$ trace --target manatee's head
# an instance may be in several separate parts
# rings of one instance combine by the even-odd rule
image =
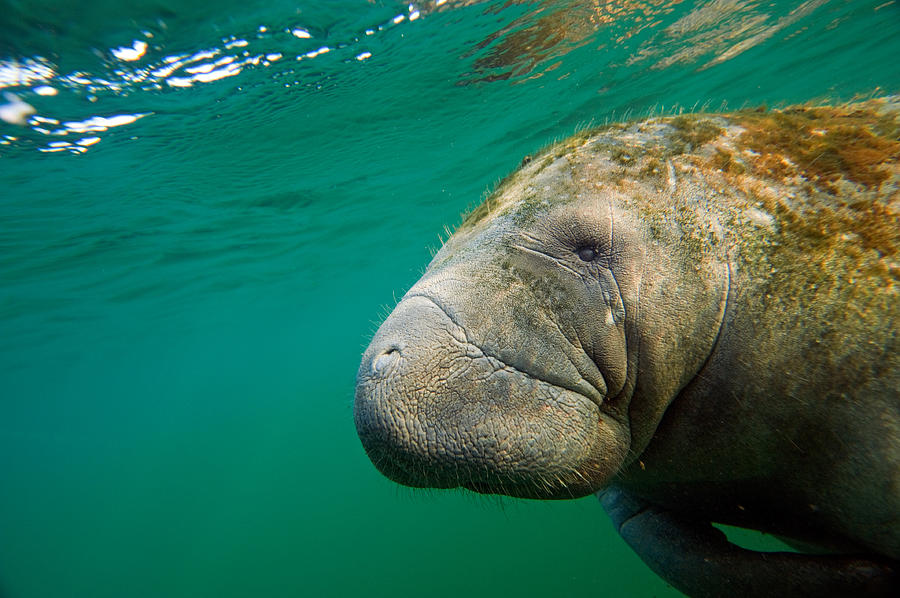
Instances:
[[[645,357],[669,355],[663,345],[676,331],[694,295],[679,290],[690,285],[651,279],[659,269],[675,268],[664,247],[648,248],[647,234],[640,222],[625,209],[619,192],[602,188],[581,189],[566,159],[525,168],[503,184],[498,192],[471,216],[436,255],[422,279],[409,290],[376,333],[362,359],[357,378],[354,414],[358,433],[371,460],[388,478],[412,487],[462,487],[481,492],[533,498],[569,498],[583,496],[602,488],[646,441],[655,425],[635,424],[634,419],[658,418],[666,405],[635,406],[635,388],[643,383],[659,386],[646,394],[672,396],[685,381],[681,373],[667,374],[667,365],[641,376]],[[666,303],[655,315],[663,320],[654,327],[642,325],[645,296]],[[675,359],[677,367],[687,360],[697,368],[703,357],[687,351],[690,359]]]

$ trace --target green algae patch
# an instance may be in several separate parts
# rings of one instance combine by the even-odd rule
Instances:
[[[800,107],[777,112],[744,114],[738,121],[745,130],[738,140],[739,145],[760,155],[754,162],[755,169],[762,174],[783,179],[799,174],[818,189],[834,194],[838,192],[837,184],[842,178],[868,190],[875,190],[892,175],[884,165],[900,161],[900,141],[883,133],[896,132],[897,126],[895,119],[864,109],[848,110],[834,107]]]
[[[725,131],[707,117],[694,115],[682,115],[672,119],[670,123],[674,129],[671,135],[673,153],[677,154],[692,151],[718,138]]]
[[[715,152],[709,162],[712,167],[728,174],[743,174],[747,168],[741,162],[736,159],[731,151],[726,150],[719,148],[715,148]]]
[[[896,136],[900,127],[894,114],[878,114],[870,106],[857,104],[843,107],[798,107],[776,112],[747,112],[738,114],[733,121],[744,130],[735,139],[735,149],[754,158],[743,161],[748,177],[736,172],[727,158],[718,154],[710,161],[718,166],[734,186],[743,188],[758,199],[761,207],[774,216],[792,245],[821,256],[831,255],[833,245],[843,245],[848,253],[873,250],[881,257],[896,257],[900,242],[900,220],[891,203],[896,192],[882,185],[900,175],[900,143]],[[753,193],[747,183],[758,178],[784,185],[790,196]],[[792,201],[794,193],[804,201]],[[887,262],[879,261],[881,268]]]

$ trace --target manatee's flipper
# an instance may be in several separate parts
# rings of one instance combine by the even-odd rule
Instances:
[[[598,494],[602,505],[613,521],[619,534],[649,567],[675,588],[694,598],[714,597],[805,596],[820,598],[858,596],[900,596],[900,565],[895,562],[862,556],[832,555],[812,555],[787,552],[759,552],[743,549],[727,541],[726,535],[707,522],[697,520],[647,504],[618,488],[612,487]]]

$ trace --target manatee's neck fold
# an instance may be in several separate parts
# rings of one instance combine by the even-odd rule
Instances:
[[[708,357],[699,370],[696,378],[702,376],[717,350],[721,338],[722,338],[726,320],[729,315],[729,307],[732,303],[732,269],[730,261],[726,261],[723,265],[726,280],[721,299],[717,330],[716,335],[711,347]]]
[[[661,374],[648,365],[649,375],[652,381],[636,379],[636,385],[628,406],[631,438],[630,443],[630,458],[625,465],[636,462],[651,443],[657,429],[669,408],[693,393],[697,386],[707,379],[706,373],[715,361],[715,356],[725,338],[728,319],[732,317],[731,305],[734,305],[733,272],[730,261],[726,258],[721,264],[722,272],[721,277],[722,283],[715,315],[707,319],[708,325],[705,329],[716,332],[709,335],[706,348],[697,352],[701,358],[693,368],[689,368],[686,372],[692,372],[679,388],[673,388],[668,400],[649,391],[648,396],[643,396],[646,388],[653,388],[654,377]],[[639,341],[636,350],[635,365],[641,366],[640,353],[644,351]],[[642,375],[638,366],[638,379]],[[648,354],[654,355],[651,349]]]

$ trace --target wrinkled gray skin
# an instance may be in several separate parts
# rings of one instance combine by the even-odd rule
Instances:
[[[571,498],[598,492],[622,537],[665,579],[690,595],[840,595],[897,591],[896,560],[900,558],[900,412],[898,214],[900,202],[897,146],[870,140],[875,129],[860,120],[896,122],[897,102],[881,101],[852,107],[861,118],[842,120],[851,111],[802,114],[808,130],[826,140],[841,125],[861,127],[858,144],[869,150],[867,172],[844,160],[830,174],[795,148],[759,149],[750,132],[790,124],[752,114],[660,119],[612,127],[571,138],[522,165],[455,233],[375,334],[359,368],[355,405],[356,428],[369,457],[386,476],[406,486],[468,489],[528,498]],[[791,539],[796,545],[855,556],[761,555],[729,545],[708,521],[758,529]],[[864,221],[858,215],[874,210],[879,218]]]

